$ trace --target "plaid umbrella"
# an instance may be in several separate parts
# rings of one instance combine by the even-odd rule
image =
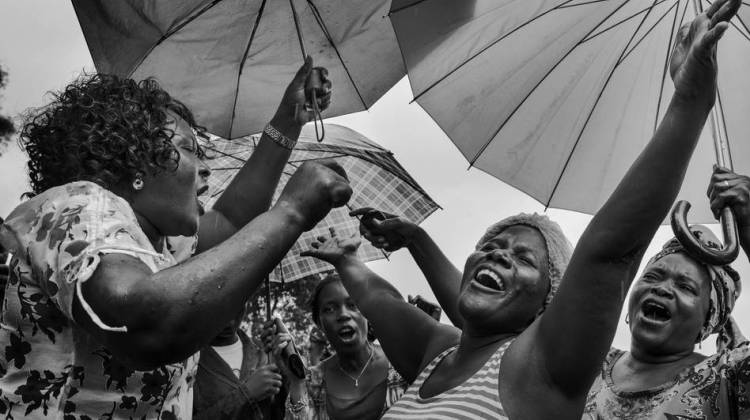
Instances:
[[[274,202],[290,177],[303,162],[311,160],[334,159],[346,170],[354,193],[347,206],[333,210],[316,227],[302,235],[270,275],[271,281],[286,282],[297,280],[309,275],[331,270],[331,266],[323,261],[298,256],[317,236],[329,234],[329,228],[333,227],[341,237],[358,232],[358,220],[347,215],[351,209],[368,206],[394,214],[401,215],[418,224],[439,207],[395,159],[392,153],[358,133],[346,127],[326,123],[326,143],[318,143],[315,139],[315,134],[311,126],[305,126],[295,148],[292,152],[275,194]],[[257,146],[260,137],[255,135],[233,140],[214,138],[203,143],[207,151],[206,163],[213,170],[209,179],[210,190],[209,206],[213,204]],[[365,242],[359,249],[359,258],[364,261],[387,258],[387,254]]]

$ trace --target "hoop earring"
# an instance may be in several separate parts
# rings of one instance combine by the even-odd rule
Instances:
[[[137,174],[132,184],[133,189],[137,191],[138,191],[142,190],[144,186],[144,182],[141,176]]]

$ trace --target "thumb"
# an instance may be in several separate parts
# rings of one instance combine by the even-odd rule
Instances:
[[[312,71],[313,65],[313,59],[309,54],[305,59],[305,61],[296,74],[292,82],[292,86],[293,85],[300,88],[304,87],[305,82],[308,77]]]

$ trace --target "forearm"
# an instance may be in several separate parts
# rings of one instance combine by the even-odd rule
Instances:
[[[214,210],[223,214],[228,221],[238,228],[245,225],[251,220],[268,209],[279,181],[281,175],[291,153],[290,150],[274,142],[267,134],[263,133],[255,150],[213,206]],[[298,122],[286,118],[276,117],[271,121],[271,125],[287,137],[294,141],[298,139],[302,127]]]
[[[110,346],[129,352],[134,360],[160,364],[182,360],[207,344],[241,309],[246,301],[261,285],[265,277],[283,257],[302,232],[302,222],[295,212],[288,210],[282,205],[262,214],[221,244],[176,266],[163,270],[130,285],[116,301],[120,305],[100,304],[95,310],[109,316],[109,325],[122,325],[123,321],[128,328],[128,333],[106,333]],[[96,296],[97,290],[83,291],[86,296]]]
[[[457,304],[460,288],[462,273],[452,264],[433,240],[423,229],[419,227],[408,248],[415,261],[426,278],[436,298],[450,320],[457,327],[462,329],[463,319],[459,313]]]

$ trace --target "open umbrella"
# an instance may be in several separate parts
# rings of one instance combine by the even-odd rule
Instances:
[[[347,206],[333,210],[316,227],[302,235],[270,275],[270,281],[289,282],[317,273],[331,270],[331,266],[324,262],[313,258],[300,257],[299,253],[309,248],[309,244],[318,236],[330,234],[329,229],[333,226],[339,236],[351,235],[359,231],[359,221],[347,215],[351,209],[368,206],[401,215],[418,224],[439,207],[393,157],[392,153],[358,133],[346,127],[329,124],[327,128],[326,140],[323,144],[316,141],[314,131],[310,125],[305,126],[284,170],[275,195],[275,200],[297,167],[307,160],[334,159],[345,169],[354,193]],[[215,138],[203,144],[207,151],[206,163],[212,171],[209,181],[209,206],[216,200],[253,151],[259,139],[256,135],[251,137],[234,140]],[[368,261],[385,258],[387,254],[365,242],[359,249],[359,258]]]
[[[314,59],[315,65],[327,68],[335,90],[335,99],[326,112],[329,117],[367,109],[404,75],[403,61],[392,29],[386,18],[389,0],[193,0],[171,1],[133,0],[104,1],[98,0],[72,0],[97,71],[138,79],[155,77],[168,92],[186,104],[195,113],[197,121],[213,133],[225,138],[233,138],[261,132],[265,124],[271,119],[286,86],[302,63],[301,45]]]
[[[677,30],[712,2],[704,0],[603,0],[475,0],[460,2],[448,0],[393,0],[391,17],[404,57],[415,98],[458,147],[470,164],[529,194],[546,206],[591,213],[596,213],[653,134],[674,88],[668,74],[668,60]],[[728,167],[732,156],[750,156],[750,142],[741,140],[750,130],[750,80],[744,75],[750,63],[750,10],[745,9],[733,20],[719,47],[720,76],[718,105],[723,112],[713,115],[693,157],[680,196],[696,204],[695,219],[702,223],[714,222],[704,190],[714,161],[724,155]],[[750,174],[750,160],[734,161],[737,171]],[[720,140],[715,152],[712,139]]]

